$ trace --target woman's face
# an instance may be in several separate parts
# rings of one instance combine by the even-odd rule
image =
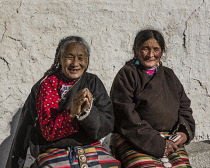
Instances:
[[[162,55],[162,51],[160,46],[157,41],[153,38],[151,39],[150,39],[144,42],[136,52],[137,54],[137,58],[144,67],[151,68],[157,65],[160,60],[160,59]]]
[[[79,78],[83,74],[87,67],[88,63],[88,56],[85,47],[81,44],[77,42],[73,43],[70,43],[66,48],[63,54],[60,59],[60,63],[62,67],[62,71],[65,75],[67,77],[70,79],[75,79]]]

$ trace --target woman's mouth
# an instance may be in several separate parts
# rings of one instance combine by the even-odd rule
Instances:
[[[69,73],[75,73],[73,74],[79,73],[77,72],[81,69],[67,69],[71,72]]]
[[[156,61],[154,59],[152,60],[144,60],[148,62]]]

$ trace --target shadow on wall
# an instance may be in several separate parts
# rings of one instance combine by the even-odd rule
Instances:
[[[202,141],[202,142],[210,144],[210,140],[206,140]]]
[[[0,151],[1,155],[0,158],[0,167],[3,168],[7,165],[6,164],[7,158],[9,153],[13,138],[15,134],[19,118],[21,110],[23,109],[21,108],[20,107],[13,117],[11,122],[10,123],[10,128],[11,128],[10,132],[10,136],[9,136],[1,143],[0,147]]]

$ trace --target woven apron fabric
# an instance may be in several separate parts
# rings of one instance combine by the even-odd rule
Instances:
[[[146,154],[140,153],[138,151],[134,150],[134,148],[127,143],[127,141],[118,134],[115,135],[117,136],[113,136],[115,143],[116,141],[117,149],[116,148],[119,157],[120,156],[118,159],[121,161],[122,165],[123,168],[164,168],[163,162],[158,158],[156,158]],[[169,162],[171,163],[173,168],[191,168],[188,157],[188,155],[184,147],[184,146],[180,147],[179,147],[177,151],[173,153],[168,156]],[[161,134],[165,136],[165,138],[169,137],[170,135],[169,136],[168,132],[161,132]]]
[[[39,155],[37,159],[38,165],[39,168],[80,168],[81,166],[79,162],[78,156],[77,147],[71,147],[73,148],[63,149],[58,149],[56,148],[50,149],[45,153]],[[103,148],[101,144],[98,142],[90,145],[82,146],[84,150],[87,161],[87,164],[89,168],[116,168],[120,167],[121,163],[109,154],[107,150]]]

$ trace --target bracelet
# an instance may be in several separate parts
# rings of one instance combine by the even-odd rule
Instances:
[[[78,114],[77,113],[76,117],[79,118],[87,113],[83,112],[82,112]]]

